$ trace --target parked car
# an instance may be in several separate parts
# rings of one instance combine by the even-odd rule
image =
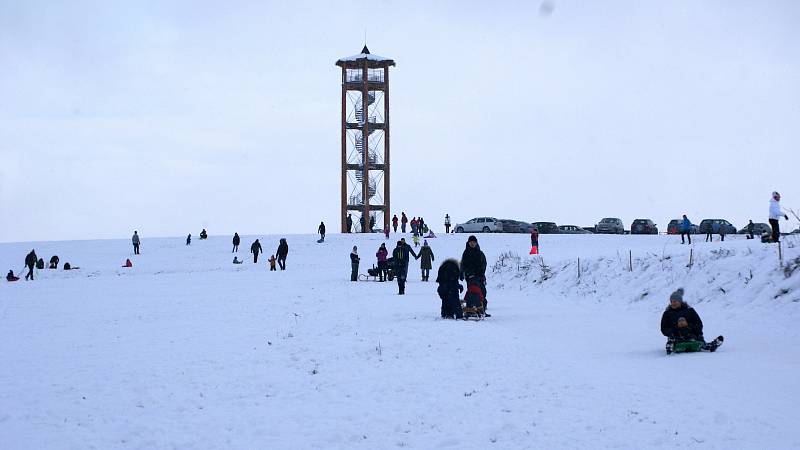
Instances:
[[[680,234],[680,230],[682,219],[673,219],[668,223],[667,228],[667,234]],[[699,226],[695,224],[692,224],[689,233],[692,234],[699,234]]]
[[[553,222],[533,222],[532,225],[534,227],[538,230],[539,234],[559,234],[559,227]]]
[[[592,234],[595,234],[596,232],[596,226],[591,226],[593,227],[582,227],[582,229]]]
[[[470,232],[468,233],[477,232],[503,232],[503,227],[502,222],[492,217],[479,217],[470,220],[462,224],[456,224],[455,228],[455,232],[459,233]]]
[[[655,223],[649,219],[635,219],[631,225],[630,234],[658,234],[658,230]]]
[[[624,227],[621,219],[617,218],[603,218],[596,226],[596,233],[601,234],[601,233],[610,234],[624,234]]]
[[[519,221],[510,219],[499,219],[502,224],[502,231],[505,233],[530,233],[532,226],[531,224],[523,221]]]
[[[724,234],[736,234],[737,230],[731,223],[724,219],[705,219],[701,221],[699,226],[699,230],[701,234],[713,233],[715,234],[720,233],[720,230],[724,230]]]
[[[771,234],[772,230],[770,225],[765,223],[754,223],[753,232],[754,236],[759,236],[765,231]],[[738,231],[738,234],[748,234],[748,225],[744,226],[741,230]]]
[[[559,233],[564,234],[592,234],[592,232],[588,231],[583,228],[573,225],[562,225],[558,227]]]

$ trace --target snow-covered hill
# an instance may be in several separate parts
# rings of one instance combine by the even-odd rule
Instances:
[[[20,271],[25,254],[33,248],[47,261],[52,254],[82,268],[76,271],[39,271],[35,282],[0,283],[0,442],[3,448],[592,448],[608,447],[787,448],[800,446],[794,415],[800,392],[800,334],[796,325],[800,311],[800,241],[784,239],[784,267],[779,266],[776,247],[729,236],[725,242],[697,243],[692,248],[693,266],[687,267],[690,248],[667,236],[541,236],[542,257],[529,257],[527,235],[478,235],[489,262],[489,307],[493,317],[479,323],[441,320],[435,282],[419,282],[418,262],[413,262],[406,296],[396,296],[396,283],[349,282],[349,250],[358,244],[365,272],[383,236],[333,235],[322,245],[311,235],[288,235],[290,250],[286,272],[268,272],[265,254],[256,266],[247,257],[252,237],[243,237],[240,254],[248,262],[234,267],[229,236],[217,236],[185,246],[182,238],[143,239],[142,254],[134,257],[128,240],[0,244],[0,268]],[[716,353],[665,356],[658,323],[670,291],[684,286],[688,303],[695,305],[705,324],[706,336],[726,335],[725,345]],[[460,257],[467,236],[452,235],[430,240],[438,263],[446,257]],[[260,237],[267,254],[275,251],[280,236]],[[134,268],[121,268],[126,258],[133,259]]]

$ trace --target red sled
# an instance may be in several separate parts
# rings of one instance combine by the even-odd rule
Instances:
[[[530,252],[531,255],[538,254],[538,246],[532,246]]]

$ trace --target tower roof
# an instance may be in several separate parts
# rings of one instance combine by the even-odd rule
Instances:
[[[395,63],[392,59],[377,55],[371,54],[366,45],[365,44],[360,54],[338,59],[335,65],[342,67],[359,67],[363,61],[367,61],[369,66],[376,67],[394,66]]]

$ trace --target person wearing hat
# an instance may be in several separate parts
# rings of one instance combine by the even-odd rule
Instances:
[[[412,255],[416,258],[418,257],[411,247],[406,243],[405,238],[401,238],[401,240],[397,242],[397,246],[393,251],[392,257],[393,259],[395,274],[397,278],[398,286],[399,290],[398,295],[405,295],[405,284],[406,280],[410,255]]]
[[[484,311],[486,308],[486,301],[485,272],[487,264],[485,255],[478,244],[477,239],[473,234],[468,239],[465,250],[462,255],[460,269],[460,280],[466,280],[468,288],[471,283],[480,286],[484,299]],[[491,317],[488,313],[485,317]]]
[[[661,324],[661,333],[669,339],[666,346],[667,355],[673,352],[689,352],[702,350],[714,352],[722,343],[724,339],[721,335],[710,343],[706,343],[703,336],[703,323],[696,311],[683,300],[684,288],[679,288],[670,295],[669,304],[662,315]]]
[[[773,191],[771,201],[770,199],[769,216],[769,222],[772,228],[772,242],[779,242],[780,235],[779,218],[784,217],[787,221],[789,216],[782,212],[780,205],[781,195],[777,191]]]
[[[358,281],[358,270],[360,259],[357,250],[357,246],[354,246],[350,255],[351,263],[351,281]]]
[[[434,255],[430,246],[428,245],[427,240],[423,240],[423,245],[416,259],[421,259],[422,281],[429,281],[429,274],[432,267],[432,263],[435,259]]]

